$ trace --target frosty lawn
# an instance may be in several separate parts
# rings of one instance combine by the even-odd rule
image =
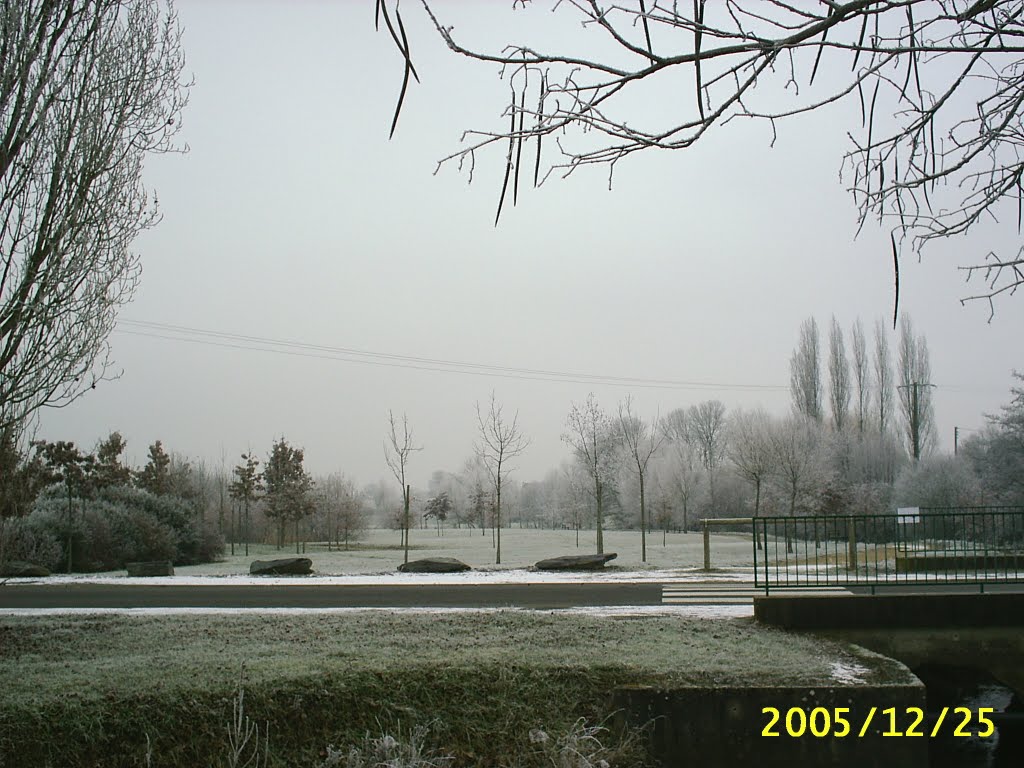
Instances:
[[[594,531],[580,531],[580,545],[577,550],[575,530],[502,529],[502,565],[496,566],[490,530],[484,537],[476,529],[449,529],[441,537],[432,529],[414,529],[411,534],[410,560],[434,556],[454,557],[477,569],[512,569],[529,567],[539,560],[563,554],[594,553]],[[640,562],[640,531],[604,531],[605,551],[619,554],[609,565],[611,571],[646,569],[679,569],[698,568],[703,565],[703,539],[700,533],[669,533],[664,547],[660,531],[648,535],[648,563]],[[320,544],[307,546],[306,556],[312,558],[315,574],[357,574],[393,572],[403,560],[398,531],[373,529],[349,550],[329,551]],[[222,562],[179,568],[175,572],[180,575],[218,575],[247,573],[251,560],[294,555],[294,546],[280,550],[268,545],[250,545],[248,558],[243,555],[244,547],[236,544],[236,555],[226,554]],[[714,567],[753,567],[751,534],[716,533],[712,537],[712,557]]]
[[[148,736],[159,758],[153,766],[218,765],[233,691],[242,673],[250,716],[271,722],[271,739],[282,765],[314,765],[327,743],[353,743],[384,725],[433,723],[432,740],[470,764],[495,764],[520,749],[530,728],[565,729],[579,716],[600,720],[610,691],[622,685],[726,685],[730,684],[843,685],[852,668],[863,682],[885,684],[889,670],[866,663],[832,641],[781,633],[744,619],[700,619],[666,616],[596,617],[578,613],[506,611],[437,613],[354,611],[337,614],[140,616],[136,615],[0,616],[0,761],[10,765],[139,766]]]

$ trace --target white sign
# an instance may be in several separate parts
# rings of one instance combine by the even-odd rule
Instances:
[[[920,522],[920,507],[902,507],[897,509],[897,522],[900,524],[912,524]]]

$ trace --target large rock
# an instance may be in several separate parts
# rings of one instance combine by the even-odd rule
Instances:
[[[595,570],[603,568],[607,562],[617,557],[617,553],[608,553],[604,554],[582,555],[567,555],[543,560],[536,563],[535,568],[539,570]]]
[[[253,561],[250,566],[250,574],[255,575],[309,575],[312,571],[312,561],[308,558],[281,558],[267,561]]]
[[[174,570],[172,562],[168,560],[163,560],[159,561],[133,562],[126,563],[126,569],[129,576],[138,577],[173,576]]]
[[[470,566],[454,558],[443,557],[421,559],[402,564],[398,568],[399,572],[418,573],[444,573],[459,572],[471,570]]]
[[[0,577],[46,577],[51,575],[50,570],[43,566],[25,561],[19,561],[15,560],[0,564]]]

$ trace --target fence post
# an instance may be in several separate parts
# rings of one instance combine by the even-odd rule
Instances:
[[[711,567],[710,540],[709,525],[706,519],[702,521],[703,535],[704,565],[704,571],[709,571]]]
[[[852,517],[847,519],[848,553],[848,565],[846,569],[856,571],[858,567],[857,545],[854,519]]]

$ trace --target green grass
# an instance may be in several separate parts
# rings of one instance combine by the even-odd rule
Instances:
[[[248,715],[269,723],[273,766],[315,766],[327,744],[354,744],[370,733],[431,723],[433,745],[455,755],[461,765],[509,765],[528,751],[528,730],[566,731],[578,717],[601,721],[611,691],[620,686],[824,685],[830,683],[830,663],[851,657],[845,646],[813,637],[788,635],[744,620],[705,620],[670,616],[610,618],[571,614],[504,611],[440,613],[357,612],[332,614],[143,616],[139,615],[0,617],[0,766],[141,766],[148,736],[153,747],[153,766],[221,766],[232,699],[243,667]],[[899,676],[893,667],[882,664],[869,682],[884,683]]]

